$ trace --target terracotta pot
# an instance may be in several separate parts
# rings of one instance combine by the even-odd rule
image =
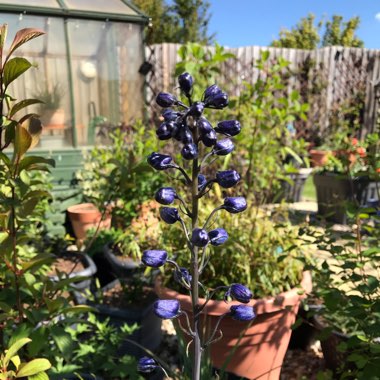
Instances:
[[[41,121],[44,127],[51,128],[64,128],[65,120],[65,113],[64,109],[59,108],[59,109],[52,110],[48,110],[44,111],[43,115],[41,115]]]
[[[313,149],[311,150],[310,151],[311,163],[313,167],[318,167],[323,166],[327,163],[328,159],[328,157],[331,153],[330,151],[326,151],[314,149]]]
[[[236,349],[227,365],[225,370],[238,376],[250,379],[273,380],[279,380],[282,365],[292,332],[291,327],[295,321],[300,302],[305,295],[298,294],[300,289],[295,288],[278,296],[257,300],[252,300],[249,305],[254,306],[257,316],[253,323],[239,322],[227,317],[222,320],[220,326],[223,336],[220,340],[210,346],[210,355],[213,366],[221,369],[234,349]],[[202,316],[201,331],[205,331],[205,336],[209,335],[220,315],[228,312],[230,306],[239,303],[233,302],[227,304],[222,301],[210,301],[205,308]],[[165,299],[178,299],[181,304],[181,308],[191,315],[191,300],[189,296],[183,295],[169,289],[159,287],[157,291],[160,298]],[[310,272],[304,272],[301,286],[308,294],[312,289],[311,276]],[[242,338],[239,342],[239,336],[243,334]],[[201,298],[200,303],[206,301]],[[181,324],[185,326],[185,319]]]
[[[109,229],[111,226],[111,214],[108,212],[105,213],[104,220],[101,221],[102,214],[99,210],[94,204],[90,203],[77,204],[79,205],[70,206],[67,210],[74,232],[77,239],[82,239],[86,238],[86,234],[88,230],[92,228],[96,229],[100,221],[100,229]]]

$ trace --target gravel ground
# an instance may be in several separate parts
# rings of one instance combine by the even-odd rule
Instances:
[[[324,361],[320,346],[318,341],[305,351],[296,349],[294,350],[288,350],[284,362],[280,380],[316,380],[318,372],[323,371],[324,367]],[[158,352],[158,356],[171,367],[172,371],[178,372],[179,355],[177,347],[177,340],[175,330],[171,321],[169,320],[163,320],[163,341]]]

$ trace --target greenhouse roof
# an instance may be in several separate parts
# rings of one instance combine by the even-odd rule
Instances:
[[[145,23],[148,21],[148,17],[126,0],[0,0],[0,12],[19,12],[24,14],[52,16],[76,18],[95,19],[136,22]]]

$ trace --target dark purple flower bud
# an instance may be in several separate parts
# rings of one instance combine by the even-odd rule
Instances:
[[[193,136],[190,130],[187,126],[184,126],[180,129],[179,134],[179,140],[184,144],[192,144],[193,142]]]
[[[181,153],[182,157],[187,160],[192,160],[198,157],[198,152],[197,145],[193,143],[189,144],[187,144],[182,148]]]
[[[181,269],[178,271],[177,269],[174,273],[174,277],[175,281],[181,284],[183,284],[184,281],[185,283],[185,284],[189,286],[191,283],[192,277],[187,269],[183,267],[178,268]]]
[[[172,137],[171,135],[173,127],[174,122],[164,122],[157,128],[156,133],[157,136],[159,140],[167,140],[171,138]]]
[[[207,133],[203,134],[201,134],[201,140],[206,147],[210,147],[215,145],[217,141],[217,136],[215,131],[213,130],[212,130]]]
[[[228,170],[224,171],[220,171],[216,173],[216,181],[221,187],[226,188],[230,188],[234,186],[239,182],[241,178],[239,174],[234,170]]]
[[[155,200],[159,203],[164,205],[168,205],[172,204],[177,197],[177,195],[175,189],[171,187],[165,187],[158,189],[155,195]]]
[[[209,99],[205,104],[206,107],[210,107],[219,109],[223,108],[227,106],[229,101],[228,99],[228,95],[226,93],[222,92],[221,92],[210,98]]]
[[[224,242],[228,240],[228,233],[222,228],[216,228],[218,229],[211,230],[208,234],[210,241],[210,243],[214,246],[219,246],[223,244]]]
[[[188,115],[197,118],[201,116],[204,110],[204,104],[201,102],[194,102],[191,106],[188,111]]]
[[[227,297],[231,297],[242,303],[249,303],[253,296],[251,291],[245,286],[241,284],[232,284],[228,290],[225,295],[225,300]]]
[[[200,247],[204,247],[208,244],[209,240],[209,237],[207,231],[201,228],[195,228],[192,233],[191,241],[195,246]]]
[[[148,157],[147,161],[149,165],[151,165],[154,169],[159,170],[164,170],[169,168],[173,166],[171,165],[172,161],[172,157],[171,156],[153,152]]]
[[[230,313],[229,313],[232,318],[238,321],[248,321],[253,320],[256,316],[252,306],[242,305],[234,305],[230,307]]]
[[[186,95],[190,94],[193,84],[193,77],[188,73],[186,72],[178,76],[178,82],[181,89]]]
[[[154,359],[150,358],[145,356],[139,359],[137,368],[138,372],[145,373],[150,373],[154,371],[155,369],[159,367],[155,361]]]
[[[145,250],[143,253],[142,257],[142,261],[145,265],[150,267],[157,268],[163,266],[166,262],[168,254],[165,250]]]
[[[175,121],[179,115],[179,113],[171,109],[166,109],[160,114],[163,116],[164,120],[168,122],[169,121]]]
[[[213,152],[216,154],[222,156],[227,155],[233,151],[235,147],[234,146],[233,141],[227,138],[225,139],[220,140],[214,145]]]
[[[216,132],[229,136],[234,136],[240,133],[241,129],[241,127],[240,123],[236,120],[225,120],[227,121],[222,121],[218,123],[216,128],[215,129]]]
[[[202,174],[199,174],[198,177],[198,191],[201,191],[203,187],[206,183],[207,181],[206,177]]]
[[[204,102],[208,102],[209,99],[214,97],[216,95],[222,92],[219,87],[215,84],[214,84],[210,86],[205,90],[205,91],[203,95],[203,100]]]
[[[224,200],[223,208],[227,211],[231,213],[239,213],[244,211],[247,207],[247,203],[244,197],[226,197]]]
[[[179,213],[177,208],[166,207],[162,207],[160,210],[160,216],[164,222],[165,221],[168,224],[173,224],[180,220],[180,218]]]
[[[181,311],[180,308],[180,304],[178,300],[158,300],[153,304],[155,314],[159,317],[163,319],[171,319],[175,318],[179,315]]]
[[[209,132],[214,129],[213,128],[209,121],[206,118],[202,117],[197,122],[197,126],[199,130],[201,135]]]
[[[164,108],[167,108],[172,106],[176,104],[177,102],[177,100],[173,94],[161,92],[157,95],[156,99],[156,103],[160,106]]]

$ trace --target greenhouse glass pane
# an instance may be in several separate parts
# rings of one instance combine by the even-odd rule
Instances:
[[[90,11],[94,12],[109,13],[121,14],[132,15],[137,15],[137,13],[131,8],[125,4],[120,0],[65,0],[66,6],[71,10]]]
[[[14,5],[18,5],[33,6],[39,7],[60,8],[57,1],[55,0],[0,0],[0,4]]]
[[[83,146],[107,142],[100,136],[104,126],[99,120],[107,120],[108,125],[118,126],[121,122],[128,124],[141,117],[143,105],[143,77],[137,72],[143,60],[142,39],[142,30],[140,25],[126,23],[80,20],[68,20],[69,40],[71,49],[71,61],[73,77],[76,125],[78,144]]]
[[[21,19],[18,15],[2,14],[3,20],[9,25],[7,45],[8,49],[15,34],[19,29],[36,27],[44,30],[46,34],[30,41],[15,51],[14,56],[22,56],[29,60],[34,66],[10,85],[10,94],[17,99],[36,98],[43,100],[45,104],[37,106],[30,106],[25,109],[25,113],[36,113],[40,115],[43,126],[41,137],[38,147],[44,149],[58,149],[72,147],[72,121],[70,105],[68,72],[68,68],[64,34],[64,19],[41,16],[23,16]]]

